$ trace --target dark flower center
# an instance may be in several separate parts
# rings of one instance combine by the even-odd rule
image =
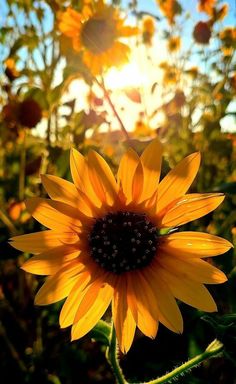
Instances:
[[[94,225],[89,236],[89,245],[92,258],[103,268],[108,271],[118,274],[129,271],[142,268],[148,265],[152,260],[156,253],[158,244],[158,234],[156,226],[151,222],[145,214],[139,214],[132,212],[117,212],[115,213],[109,213],[105,216],[97,220]]]
[[[95,54],[100,54],[108,50],[113,44],[115,36],[115,26],[105,20],[91,19],[84,23],[82,28],[81,35],[81,39],[84,46],[89,50]]]

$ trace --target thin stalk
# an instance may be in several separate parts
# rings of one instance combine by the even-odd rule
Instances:
[[[119,364],[118,353],[118,348],[115,330],[114,324],[112,324],[110,339],[110,344],[108,348],[107,347],[106,355],[107,359],[111,366],[116,379],[117,384],[128,384],[124,377],[121,369]]]
[[[23,139],[22,146],[20,156],[20,162],[19,179],[19,200],[22,201],[24,200],[25,190],[25,176],[26,158],[26,132],[24,129],[23,136],[24,134]]]
[[[51,111],[47,121],[47,135],[46,139],[48,146],[50,146],[51,140]]]
[[[160,377],[150,381],[141,383],[132,383],[135,384],[163,384],[172,381],[188,372],[192,369],[197,367],[203,362],[207,360],[220,354],[223,350],[224,346],[219,340],[215,339],[212,343],[210,343],[204,352],[198,355],[184,363],[170,372]],[[118,353],[118,347],[114,325],[113,323],[111,330],[110,341],[109,347],[107,348],[106,355],[107,359],[111,366],[113,370],[116,380],[117,384],[130,384],[125,378],[119,364]]]
[[[219,354],[223,349],[223,344],[219,341],[216,338],[207,348],[204,352],[187,361],[187,362],[176,368],[172,371],[168,373],[163,376],[148,382],[144,383],[145,384],[161,384],[169,382],[172,380],[177,378],[177,377],[182,375],[187,372],[193,368],[198,366],[204,361]]]
[[[22,372],[27,372],[27,368],[24,362],[20,357],[17,351],[14,346],[11,342],[8,337],[5,329],[1,321],[0,322],[0,335],[3,340],[5,343],[12,357],[15,361]]]
[[[0,219],[6,226],[9,230],[9,231],[11,234],[12,235],[16,235],[18,232],[14,224],[13,223],[4,211],[0,209]]]
[[[126,138],[126,139],[130,144],[130,138],[128,133],[121,118],[120,117],[114,105],[106,88],[105,85],[104,81],[100,82],[95,77],[95,81],[97,84],[103,91],[105,97],[112,110],[112,111],[116,117],[120,125],[121,129],[123,133]]]

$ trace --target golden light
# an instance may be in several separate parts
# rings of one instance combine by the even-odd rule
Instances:
[[[142,88],[148,85],[149,81],[146,72],[141,71],[140,66],[139,68],[138,64],[133,61],[132,61],[120,69],[112,68],[107,74],[105,78],[105,82],[108,89],[122,89],[130,87]]]

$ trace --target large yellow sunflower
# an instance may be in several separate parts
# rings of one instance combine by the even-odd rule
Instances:
[[[224,273],[202,259],[221,254],[230,249],[231,245],[227,240],[206,233],[169,231],[213,211],[225,198],[219,193],[197,194],[186,194],[198,171],[200,160],[200,153],[194,153],[183,159],[159,184],[162,148],[160,142],[156,139],[146,147],[140,158],[133,149],[128,149],[121,159],[116,180],[107,163],[99,154],[91,150],[86,158],[72,148],[70,163],[73,183],[54,176],[42,175],[42,182],[51,199],[33,198],[26,201],[26,206],[34,218],[50,230],[11,238],[14,248],[37,254],[24,263],[22,268],[27,272],[49,276],[36,295],[35,302],[38,305],[50,304],[66,298],[60,314],[60,326],[64,328],[72,325],[72,340],[80,338],[93,328],[112,302],[112,315],[120,348],[124,352],[128,352],[133,340],[136,326],[147,336],[155,338],[159,322],[171,330],[178,333],[183,331],[183,320],[175,298],[201,310],[211,312],[216,310],[216,304],[204,285],[222,283],[226,281]],[[160,234],[165,227],[167,235]]]
[[[82,53],[84,62],[94,75],[100,74],[102,70],[114,66],[119,66],[123,64],[128,60],[128,56],[130,52],[130,48],[118,39],[128,37],[137,34],[137,28],[124,25],[124,20],[119,14],[118,10],[112,6],[104,4],[104,0],[98,0],[86,5],[85,4],[80,14],[72,8],[69,8],[59,16],[60,21],[59,26],[61,32],[72,39],[74,49],[77,51]]]

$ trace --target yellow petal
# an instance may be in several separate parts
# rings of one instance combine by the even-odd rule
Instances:
[[[186,261],[171,256],[167,253],[163,253],[158,256],[158,261],[164,268],[169,270],[177,276],[182,276],[194,281],[207,284],[216,284],[223,283],[228,280],[224,273],[215,267],[206,262],[196,258],[189,259],[185,260]]]
[[[44,275],[50,275],[54,274],[66,263],[79,256],[81,251],[77,247],[65,245],[61,245],[51,249],[38,255],[31,258],[24,263],[21,268],[25,271],[29,272],[33,274]]]
[[[143,190],[143,186],[144,174],[143,167],[141,162],[139,162],[134,174],[132,186],[132,200],[137,203],[141,201],[141,197]]]
[[[82,272],[85,268],[84,264],[74,260],[59,270],[55,275],[48,277],[46,281],[35,296],[35,305],[46,305],[54,303],[63,299],[69,294],[77,280],[78,274]]]
[[[77,242],[79,238],[77,234],[72,232],[62,233],[64,232],[59,232],[51,230],[47,230],[45,231],[37,232],[35,233],[18,236],[13,237],[9,240],[12,242],[10,244],[15,248],[20,250],[24,252],[28,252],[36,254],[44,252],[49,250],[52,248],[59,246],[63,243],[70,242]]]
[[[78,190],[74,184],[56,176],[50,175],[41,175],[42,184],[47,192],[51,199],[55,200],[60,201],[74,207],[84,214],[90,217],[93,217],[93,212],[91,208],[82,197]]]
[[[72,207],[66,204],[60,202],[54,201],[48,199],[36,198],[32,198],[25,201],[26,207],[35,219],[45,226],[51,229],[60,230],[64,232],[72,230],[76,231],[80,230],[82,224],[80,220],[84,217]]]
[[[160,176],[161,169],[162,153],[163,149],[161,144],[158,138],[157,138],[148,145],[144,151],[141,156],[141,160],[143,167],[144,172],[143,189],[141,200],[145,200],[153,195],[157,188]]]
[[[100,207],[101,206],[101,202],[98,197],[94,191],[89,178],[88,169],[87,163],[83,155],[73,148],[72,147],[70,154],[70,167],[73,181],[76,187],[86,195],[87,195],[90,200],[96,207]]]
[[[189,222],[197,219],[209,213],[215,209],[221,204],[224,199],[224,195],[217,193],[213,194],[192,194],[186,195],[178,200],[166,213],[161,221],[161,227],[173,227],[182,225]]]
[[[128,277],[128,292],[129,290],[128,299],[129,305],[131,309],[134,318],[138,327],[142,333],[151,338],[155,338],[158,328],[158,310],[156,302],[154,295],[143,275],[138,271],[133,272],[135,273],[129,272]],[[130,297],[132,297],[132,304],[130,301]]]
[[[66,11],[61,13],[59,19],[60,20],[59,27],[60,31],[66,35],[70,37],[73,37],[75,34],[75,30],[77,34],[79,29],[80,29],[81,19],[81,15],[73,9],[72,8],[68,8]]]
[[[100,277],[96,281],[92,282],[82,300],[80,304],[74,320],[74,325],[72,326],[71,339],[74,340],[80,338],[86,334],[96,325],[99,320],[103,315],[111,302],[114,290],[114,285],[106,281],[105,275]]]
[[[173,233],[169,235],[162,237],[159,249],[167,252],[175,257],[186,259],[199,257],[202,258],[214,256],[222,254],[228,251],[233,245],[228,241],[220,237],[205,233],[187,231],[183,232]]]
[[[159,267],[155,262],[153,264],[144,269],[143,272],[148,280],[149,278],[149,283],[155,296],[159,311],[159,319],[162,324],[174,332],[179,333],[183,333],[183,321],[181,313],[175,299],[173,295],[161,277],[158,272]]]
[[[107,203],[109,206],[113,205],[117,198],[118,188],[115,178],[109,166],[103,158],[96,152],[91,150],[88,155],[88,169],[91,183],[92,183],[94,190],[98,195],[100,199],[103,203]]]
[[[60,327],[63,328],[67,327],[73,324],[76,313],[78,309],[78,307],[84,296],[86,292],[85,288],[88,284],[91,278],[91,273],[88,269],[83,272],[81,272],[77,279],[76,283],[69,294],[61,310],[59,319]]]
[[[127,353],[131,346],[135,334],[136,324],[133,317],[131,310],[128,305],[127,296],[127,282],[125,276],[120,276],[114,294],[114,298],[112,304],[112,315],[116,331],[118,342],[120,348],[123,353]]]
[[[119,167],[117,175],[118,186],[119,185],[121,186],[125,196],[126,196],[127,201],[127,205],[128,204],[132,201],[132,186],[134,174],[136,169],[139,162],[139,157],[135,151],[131,148],[129,148],[126,153],[122,156]]]
[[[180,275],[178,277],[166,269],[160,267],[159,272],[163,279],[169,287],[173,295],[180,300],[191,306],[200,310],[208,312],[212,312],[217,311],[216,305],[212,297],[206,288],[201,284],[186,278]]]
[[[191,185],[198,171],[200,164],[200,153],[193,153],[185,158],[172,170],[168,173],[160,183],[158,187],[158,193],[157,212],[159,212],[172,202],[174,200],[184,195],[187,191]]]

